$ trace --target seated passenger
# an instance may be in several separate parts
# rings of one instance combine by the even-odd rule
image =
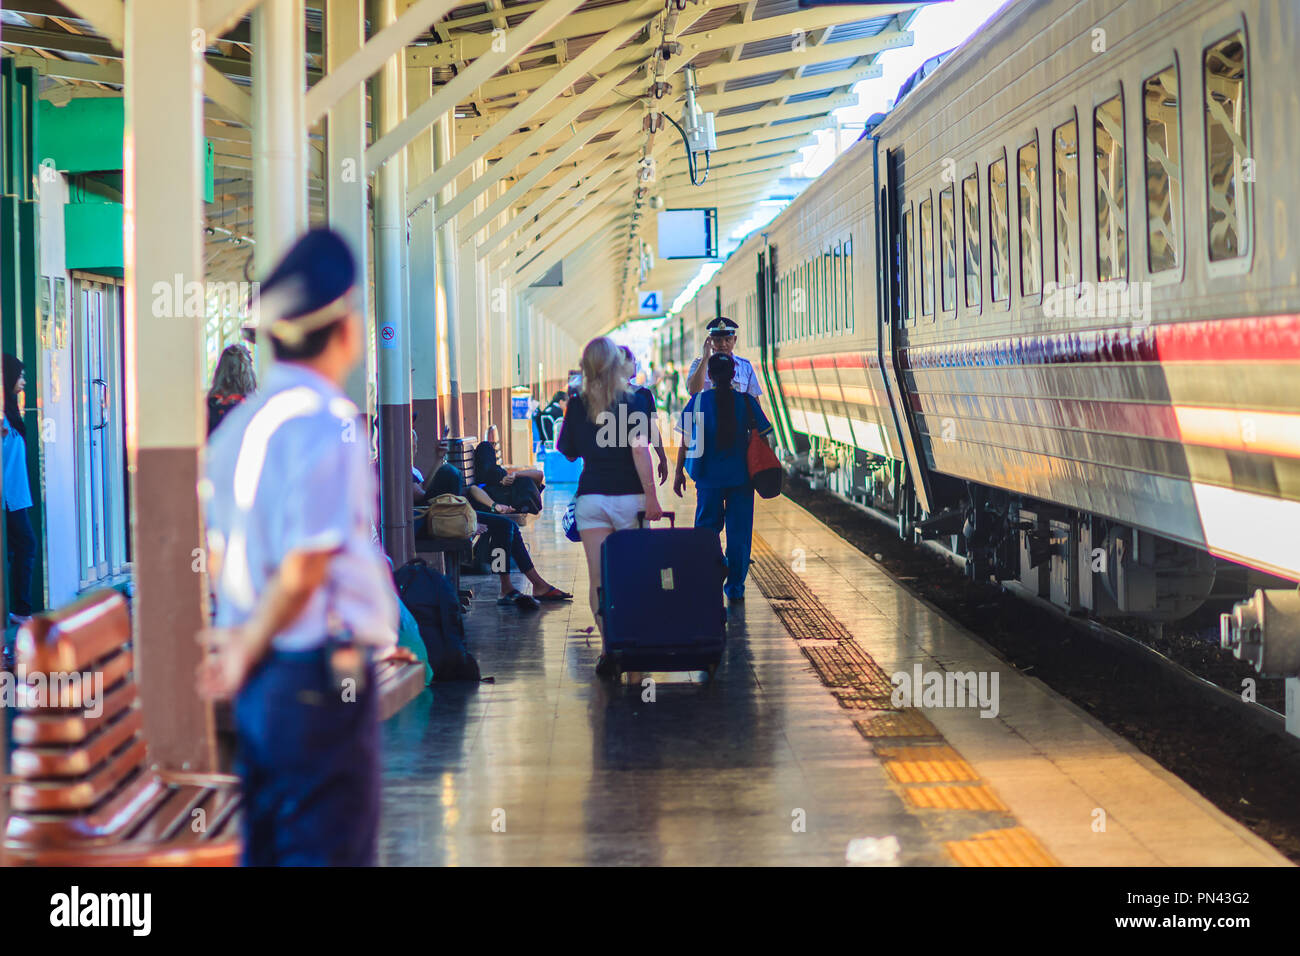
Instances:
[[[558,390],[553,396],[549,404],[538,411],[538,426],[542,441],[553,445],[560,425],[564,417],[568,399],[566,392]]]
[[[573,595],[551,585],[537,571],[525,544],[519,527],[500,510],[506,506],[496,503],[480,488],[473,486],[465,488],[460,470],[445,462],[435,472],[426,485],[426,494],[430,498],[443,494],[462,495],[468,499],[477,513],[479,523],[486,529],[494,567],[499,560],[504,570],[497,572],[502,592],[497,602],[501,606],[515,605],[522,610],[537,610],[542,602],[560,602],[572,600]],[[509,562],[512,557],[519,571],[525,575],[534,587],[532,595],[526,595],[516,589],[509,574]]]
[[[539,514],[542,509],[541,493],[544,486],[544,476],[541,469],[531,468],[508,469],[497,463],[497,431],[495,426],[490,426],[484,441],[480,442],[474,449],[474,474],[475,486],[487,494],[492,502],[508,506],[504,509],[494,509],[499,513]]]

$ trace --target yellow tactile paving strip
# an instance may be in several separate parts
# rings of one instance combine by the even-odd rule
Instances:
[[[865,738],[938,738],[941,734],[924,714],[913,708],[903,710],[878,712],[867,718],[854,720],[855,725]]]
[[[786,628],[796,640],[837,641],[851,639],[851,635],[843,625],[820,604],[805,583],[789,570],[788,563],[779,556],[755,533],[751,553],[751,578],[759,587]],[[803,559],[798,555],[792,555],[790,560]]]
[[[1008,808],[972,766],[945,739],[920,708],[894,706],[891,698],[893,686],[888,674],[854,641],[851,634],[760,536],[754,534],[752,577],[823,683],[845,709],[868,713],[852,718],[855,726],[872,747],[891,780],[897,784],[908,808],[921,813],[989,814],[988,820],[1014,821]],[[1060,863],[1022,826],[1014,825],[982,830],[968,839],[944,841],[945,850],[961,866],[1056,866]]]
[[[1059,864],[1024,827],[1017,827],[981,833],[968,840],[949,842],[945,844],[946,849],[960,865],[976,867],[1000,867],[1021,866],[1030,867],[1055,866]]]
[[[1009,813],[1010,811],[989,787],[983,783],[970,786],[952,786],[910,787],[905,789],[905,797],[914,806],[920,809],[943,809],[970,810]]]
[[[892,746],[876,744],[875,751],[884,764],[885,768],[896,781],[902,784],[931,783],[977,782],[980,778],[974,769],[948,744],[935,743],[930,745],[910,746]]]

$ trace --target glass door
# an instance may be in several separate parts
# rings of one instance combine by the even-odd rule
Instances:
[[[74,319],[74,368],[76,401],[78,523],[80,530],[82,587],[107,581],[125,572],[127,523],[122,389],[121,290],[115,283],[79,278],[75,290],[76,313]]]

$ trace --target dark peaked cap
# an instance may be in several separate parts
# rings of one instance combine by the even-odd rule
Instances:
[[[738,324],[730,318],[723,316],[719,316],[709,322],[706,327],[710,335],[725,336],[735,335],[738,328]]]
[[[355,283],[356,269],[354,258],[346,242],[338,233],[326,228],[308,230],[287,252],[269,276],[259,284],[258,324],[274,337],[288,345],[297,345],[309,334],[325,327],[347,315],[351,307],[346,296]]]

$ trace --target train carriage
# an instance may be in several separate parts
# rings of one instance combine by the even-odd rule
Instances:
[[[1300,100],[1290,68],[1300,10],[1297,2],[1026,0],[1009,6],[907,94],[887,116],[762,231],[746,240],[698,295],[695,312],[706,322],[717,304],[737,315],[761,368],[788,460],[842,493],[897,517],[903,532],[950,542],[976,577],[1016,578],[1062,606],[1103,614],[1180,618],[1212,594],[1234,595],[1259,582],[1300,579],[1300,321],[1296,255],[1289,242],[1300,175],[1287,153],[1300,122]]]

